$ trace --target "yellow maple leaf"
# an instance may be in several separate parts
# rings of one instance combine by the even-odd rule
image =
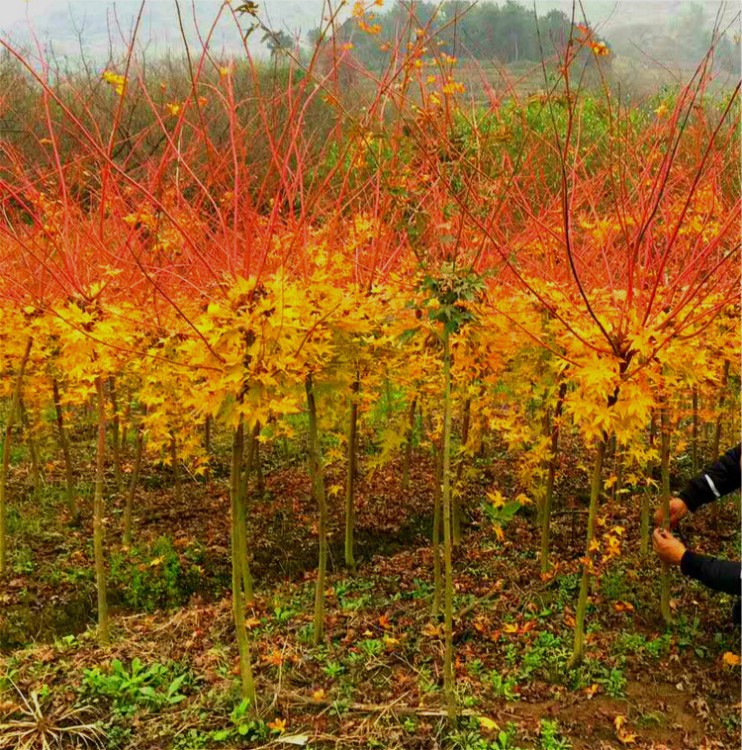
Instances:
[[[627,719],[622,715],[617,715],[614,720],[614,726],[616,738],[624,745],[635,744],[638,735],[625,731],[624,727]]]
[[[273,732],[281,734],[286,731],[286,720],[281,718],[277,718],[267,724],[268,728]]]
[[[442,627],[429,622],[422,629],[422,634],[429,637],[439,637],[443,635]]]
[[[499,725],[495,721],[488,717],[484,716],[479,716],[478,719],[480,726],[480,728],[486,731],[495,731],[499,730]]]
[[[732,667],[738,667],[741,662],[740,656],[731,652],[725,652],[722,657],[722,661],[725,666]]]

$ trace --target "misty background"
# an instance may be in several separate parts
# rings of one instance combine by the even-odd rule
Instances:
[[[612,65],[630,80],[636,71],[682,71],[694,67],[706,49],[716,22],[725,30],[723,72],[738,78],[740,49],[739,4],[712,0],[586,0],[581,4],[590,25],[610,47]],[[82,57],[102,65],[122,54],[142,2],[138,0],[4,0],[0,6],[0,36],[15,46],[32,49],[40,45],[45,55],[60,64],[73,66]],[[190,43],[200,48],[199,37],[207,36],[222,4],[219,0],[180,0],[182,31],[174,0],[146,0],[138,38],[138,49],[150,57],[170,52],[177,54],[183,50],[182,33]],[[327,0],[264,0],[258,3],[261,22],[280,35],[281,45],[307,49],[329,8]],[[238,20],[226,10],[211,36],[210,49],[219,56],[245,56],[241,36],[253,20],[245,13]],[[570,18],[573,10],[572,0],[540,0],[522,5],[517,14],[535,29],[534,12],[543,19],[552,11],[560,11]],[[490,49],[474,43],[475,55],[508,63],[539,57],[515,41],[514,51],[496,45]],[[276,43],[259,30],[248,38],[250,54],[268,59],[276,53]],[[517,4],[512,1],[480,0],[475,9],[485,19],[481,6],[495,4],[503,11]],[[337,15],[340,24],[350,16],[353,2],[346,2]],[[388,0],[377,10],[380,18],[394,10],[395,0]],[[359,40],[368,49],[377,39]],[[429,9],[436,3],[416,3]],[[233,0],[232,7],[238,7],[243,0]],[[576,21],[582,21],[579,4]],[[333,1],[334,10],[342,5]]]

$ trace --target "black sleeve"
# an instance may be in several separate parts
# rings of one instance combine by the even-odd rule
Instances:
[[[742,563],[723,560],[702,555],[687,550],[681,560],[681,570],[683,574],[696,580],[714,590],[738,596],[742,595]]]
[[[689,482],[687,486],[679,493],[679,497],[683,500],[691,511],[695,511],[701,506],[715,500],[740,488],[742,480],[740,465],[740,444],[728,451],[710,467]]]

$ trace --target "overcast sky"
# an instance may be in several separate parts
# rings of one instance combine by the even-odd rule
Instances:
[[[29,22],[40,40],[52,44],[56,54],[75,55],[79,50],[80,38],[84,42],[87,54],[105,54],[111,25],[116,16],[125,36],[140,5],[140,0],[13,0],[0,0],[0,35],[22,42],[29,39]],[[692,0],[582,0],[585,11],[592,25],[602,33],[607,34],[620,28],[643,23],[656,27],[669,26],[686,11]],[[260,15],[271,28],[304,34],[319,24],[327,4],[325,0],[259,0]],[[139,39],[159,51],[180,44],[174,0],[147,0]],[[725,7],[727,19],[739,13],[740,0],[721,3],[717,0],[694,0],[704,8],[707,23],[711,24],[719,7]],[[220,0],[195,0],[196,14],[201,31],[207,29],[221,5]],[[216,36],[214,46],[226,49],[237,48],[239,41],[232,21],[227,21]],[[536,8],[540,14],[556,7],[570,14],[572,6],[571,0],[536,0]],[[191,0],[181,0],[180,5],[187,23],[192,28]],[[527,7],[533,7],[532,0],[520,0]],[[233,0],[235,6],[244,0]],[[334,0],[333,7],[338,7],[338,0]],[[389,7],[395,0],[386,0]],[[353,7],[350,0],[346,8]]]

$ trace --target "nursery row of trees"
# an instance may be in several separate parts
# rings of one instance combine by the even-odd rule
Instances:
[[[432,44],[437,32],[429,23],[381,74],[349,93],[334,72],[348,61],[342,48],[328,71],[326,45],[319,43],[309,64],[289,60],[280,108],[257,74],[238,80],[232,62],[191,54],[183,99],[163,100],[132,54],[103,74],[111,115],[101,121],[81,93],[50,77],[44,63],[7,48],[39,95],[39,120],[28,124],[25,139],[0,141],[0,277],[6,418],[0,479],[0,571],[7,566],[5,520],[11,436],[19,419],[42,429],[44,412],[51,412],[65,465],[70,517],[79,513],[67,436],[71,425],[93,411],[97,430],[93,523],[100,639],[108,639],[104,529],[107,460],[128,498],[122,537],[130,540],[137,476],[144,451],[173,467],[199,474],[209,466],[202,425],[216,426],[230,435],[233,606],[244,696],[256,701],[244,611],[253,591],[245,526],[247,484],[260,442],[293,437],[291,414],[307,414],[309,463],[319,539],[313,638],[323,640],[327,511],[323,448],[331,436],[345,448],[346,482],[346,563],[354,569],[353,516],[359,433],[370,405],[390,385],[405,396],[404,416],[378,439],[381,460],[405,451],[403,485],[409,481],[411,435],[419,412],[441,474],[434,535],[436,599],[445,621],[444,677],[449,712],[456,713],[453,665],[453,545],[461,533],[456,502],[469,460],[487,433],[499,435],[518,456],[520,493],[511,499],[494,486],[491,497],[494,524],[514,510],[506,501],[538,503],[543,531],[541,565],[549,567],[549,521],[563,429],[578,435],[592,461],[585,551],[576,613],[573,664],[582,659],[589,583],[620,550],[621,529],[601,526],[600,499],[606,485],[630,503],[658,466],[664,503],[669,502],[669,464],[674,425],[690,416],[696,449],[701,421],[711,422],[718,446],[738,373],[739,255],[739,88],[714,97],[707,93],[710,54],[685,86],[646,106],[625,108],[605,86],[589,94],[581,85],[587,66],[600,71],[604,51],[589,29],[573,27],[567,44],[555,50],[560,77],[525,102],[514,97],[485,111],[460,105],[455,60]],[[146,127],[137,132],[122,118],[132,97],[149,109]],[[120,459],[123,430],[138,434],[132,472],[125,476]],[[609,444],[622,470],[607,478],[604,463]],[[354,15],[360,29],[370,26],[372,5]],[[661,605],[669,618],[666,574]]]

